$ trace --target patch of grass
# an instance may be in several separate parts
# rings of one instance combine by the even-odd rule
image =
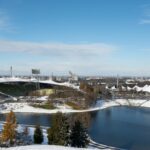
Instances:
[[[41,90],[36,90],[29,93],[29,95],[36,96],[48,96],[54,93],[54,90],[52,89],[39,89]]]
[[[49,109],[55,109],[56,107],[51,103],[48,103],[44,104],[32,104],[31,106],[36,108]]]
[[[83,108],[77,104],[73,102],[66,102],[65,104],[71,107],[76,110],[81,110]]]

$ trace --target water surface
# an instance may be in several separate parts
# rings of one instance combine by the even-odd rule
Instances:
[[[150,109],[148,108],[143,108],[123,107],[112,107],[107,109],[92,113],[92,118],[91,127],[89,128],[89,132],[92,138],[97,142],[118,147],[123,148],[134,150],[150,150]]]

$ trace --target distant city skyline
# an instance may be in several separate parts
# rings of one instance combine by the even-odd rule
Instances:
[[[124,1],[116,0],[45,0],[0,0],[0,74],[5,74],[9,73],[10,66],[12,66],[16,74],[23,74],[30,75],[32,67],[40,69],[42,74],[51,75],[52,71],[54,75],[67,75],[69,70],[79,75],[104,75],[113,76],[118,74],[122,76],[130,75],[145,76],[150,76],[150,33],[149,35],[150,27],[150,3],[146,0],[126,0]]]

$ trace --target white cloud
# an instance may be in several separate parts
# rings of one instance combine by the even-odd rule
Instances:
[[[9,18],[5,11],[0,9],[0,30],[3,30],[8,31],[10,27]]]
[[[48,54],[56,56],[68,56],[72,55],[77,56],[83,56],[81,55],[88,56],[95,56],[103,54],[111,53],[113,51],[117,49],[118,48],[112,45],[101,43],[94,43],[80,44],[76,44],[58,43],[41,43],[31,42],[13,41],[7,41],[1,40],[0,43],[0,52],[15,52],[35,54]]]
[[[142,13],[143,11],[142,16],[140,20],[139,24],[143,25],[144,24],[150,24],[150,5],[149,4],[143,5],[142,8]]]
[[[15,66],[14,67],[16,71],[17,72],[21,74],[22,71],[23,75],[25,72],[29,74],[31,70],[31,68],[40,68],[42,73],[45,74],[51,74],[51,72],[57,73],[60,74],[64,74],[70,70],[71,70],[78,73],[84,74],[90,72],[94,74],[95,70],[101,69],[106,67],[105,63],[107,58],[107,57],[112,56],[113,52],[114,52],[118,49],[117,46],[101,43],[72,44],[64,43],[41,43],[35,42],[13,41],[8,41],[0,40],[0,54],[7,56],[7,54],[12,54],[13,59],[8,60],[1,62],[0,68],[4,70],[7,67],[9,71],[9,65]],[[17,59],[18,54],[22,54],[18,57]],[[101,65],[96,65],[99,64]]]
[[[150,24],[150,18],[148,19],[143,19],[138,23],[141,24]]]

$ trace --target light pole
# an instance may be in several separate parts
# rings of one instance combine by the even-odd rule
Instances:
[[[12,67],[11,65],[10,70],[10,76],[12,77],[13,76]]]
[[[35,75],[36,77],[37,82],[36,83],[36,89],[39,90],[40,89],[39,76],[38,76],[40,73],[40,69],[32,69],[32,75]]]

